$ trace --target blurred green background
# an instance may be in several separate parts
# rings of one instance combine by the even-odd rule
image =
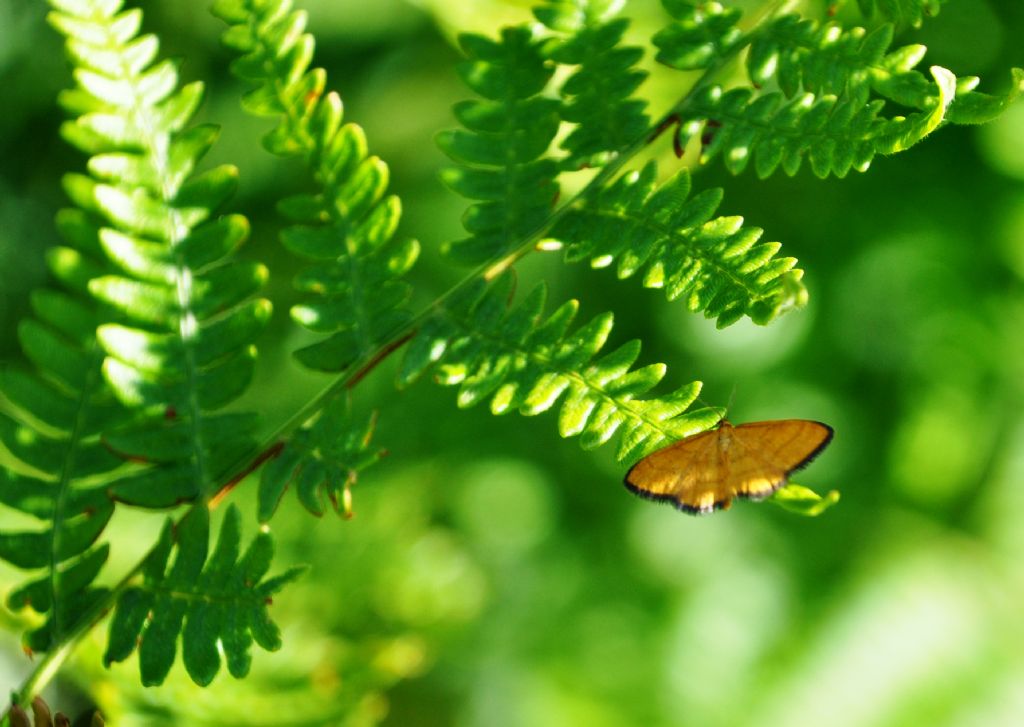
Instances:
[[[741,503],[728,512],[698,519],[627,494],[610,450],[587,453],[557,436],[553,418],[493,418],[484,409],[458,411],[452,392],[424,383],[402,393],[392,387],[394,361],[382,367],[355,393],[358,408],[381,410],[377,439],[391,454],[355,486],[355,519],[311,519],[289,495],[272,526],[279,542],[279,569],[297,561],[313,564],[307,577],[275,600],[274,612],[285,633],[282,653],[256,653],[253,674],[240,683],[223,674],[206,690],[193,686],[179,667],[161,690],[139,688],[135,659],[108,672],[98,665],[105,632],[94,633],[46,696],[66,712],[96,701],[116,725],[352,725],[510,727],[651,725],[713,727],[1014,726],[1024,720],[1024,103],[987,128],[945,128],[904,155],[878,159],[867,174],[821,182],[805,170],[794,178],[729,177],[716,167],[699,172],[696,187],[725,186],[722,214],[741,214],[802,261],[811,305],[765,329],[742,323],[722,331],[635,284],[536,255],[520,271],[520,290],[548,279],[553,303],[579,296],[584,317],[615,309],[617,342],[643,337],[645,362],[666,361],[673,383],[702,379],[709,404],[732,404],[732,421],[806,416],[833,424],[835,443],[796,481],[819,490],[841,489],[841,503],[818,519],[801,519],[770,505]],[[460,28],[487,32],[527,17],[528,3],[493,0],[308,0],[317,58],[345,100],[348,118],[366,127],[372,151],[387,161],[404,206],[403,233],[421,239],[425,251],[413,277],[422,304],[462,276],[437,255],[440,242],[458,236],[463,201],[441,188],[433,133],[452,124],[450,104],[468,95],[455,80],[452,36]],[[58,177],[84,162],[59,139],[55,94],[69,83],[58,37],[44,23],[45,3],[0,0],[0,361],[19,365],[15,325],[27,311],[27,291],[46,282],[42,252],[57,241],[51,218],[64,203]],[[305,184],[298,167],[270,158],[257,144],[266,125],[243,116],[218,38],[222,28],[197,1],[143,3],[146,30],[160,34],[164,54],[183,58],[182,77],[209,83],[202,119],[226,127],[210,161],[237,163],[243,178],[234,206],[254,221],[247,253],[271,266],[276,321],[261,343],[262,369],[244,405],[265,411],[269,427],[289,415],[327,380],[301,373],[288,357],[305,336],[287,323],[291,276],[298,267],[277,245],[273,201]],[[936,20],[897,39],[930,46],[929,60],[999,90],[1011,65],[1024,66],[1024,6],[1017,0],[951,0]],[[114,575],[150,543],[159,516],[123,512],[112,525]],[[17,646],[25,615],[2,612],[0,691],[7,694],[32,666]],[[656,113],[676,97],[688,77],[657,72],[649,84]],[[661,16],[655,0],[629,0],[638,39],[653,32]],[[254,528],[254,486],[234,491]],[[20,578],[6,565],[0,574],[4,595]]]

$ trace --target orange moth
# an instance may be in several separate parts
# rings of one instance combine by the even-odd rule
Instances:
[[[793,419],[753,422],[734,426],[723,419],[716,428],[683,439],[654,452],[638,462],[625,474],[626,487],[642,497],[671,503],[681,510],[692,513],[706,513],[730,507],[733,498],[764,499],[787,483],[791,473],[805,466],[825,448],[832,439],[833,431],[828,425],[811,420]]]

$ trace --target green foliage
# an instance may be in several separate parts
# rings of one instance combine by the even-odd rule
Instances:
[[[565,37],[551,40],[545,48],[545,55],[556,63],[577,67],[575,71],[558,89],[565,100],[560,113],[562,120],[576,125],[560,145],[569,155],[563,162],[564,168],[601,166],[606,159],[627,148],[648,130],[649,120],[645,112],[646,100],[631,97],[647,75],[634,67],[643,55],[643,48],[622,45],[623,36],[629,24],[626,18],[611,19],[617,3],[607,0],[549,0],[546,4],[535,8],[534,15],[549,28]]]
[[[61,641],[104,595],[105,589],[92,586],[109,553],[105,545],[94,546],[114,511],[101,482],[123,463],[105,448],[98,436],[124,415],[105,386],[100,371],[103,354],[95,340],[96,306],[84,289],[90,272],[103,270],[100,262],[84,246],[54,248],[47,260],[64,290],[38,290],[31,296],[35,318],[23,320],[17,331],[25,353],[37,369],[31,373],[9,367],[0,374],[0,443],[19,466],[0,470],[0,503],[38,521],[42,527],[21,528],[5,527],[0,536],[0,557],[20,568],[42,572],[29,582],[11,591],[6,605],[13,609],[28,607],[48,617],[44,624],[25,635],[26,647],[40,652]],[[70,235],[71,244],[84,242]]]
[[[401,278],[413,267],[420,248],[414,240],[394,241],[401,213],[400,199],[386,193],[389,173],[386,163],[368,154],[366,136],[357,124],[343,123],[342,101],[336,92],[324,93],[326,75],[322,68],[308,69],[316,42],[305,30],[306,13],[291,10],[291,2],[256,2],[249,0],[217,0],[212,11],[232,26],[223,35],[224,44],[239,56],[231,64],[233,74],[254,86],[242,103],[251,114],[279,119],[276,127],[263,138],[264,148],[276,155],[301,157],[316,186],[316,192],[292,196],[279,202],[279,212],[293,224],[281,234],[283,244],[293,253],[314,263],[296,278],[296,287],[310,296],[308,301],[292,307],[292,319],[312,331],[331,335],[296,352],[298,359],[308,368],[333,372],[342,371],[361,358],[366,357],[410,320],[407,304],[411,289]]]
[[[919,26],[924,19],[938,15],[944,0],[857,0],[858,5],[863,13],[869,17],[880,16],[895,23],[908,25]]]
[[[0,535],[0,557],[20,568],[38,572],[32,580],[8,593],[7,606],[13,609],[30,608],[47,617],[43,624],[24,635],[27,648],[43,652],[67,638],[105,595],[107,589],[92,585],[108,557],[108,546],[96,544],[114,510],[103,485],[124,462],[105,447],[99,435],[125,418],[100,374],[104,355],[94,333],[101,320],[101,308],[89,293],[90,280],[110,272],[94,223],[82,210],[63,210],[58,216],[58,228],[68,245],[52,247],[46,261],[60,288],[35,290],[31,299],[34,318],[23,319],[18,328],[19,341],[35,372],[7,368],[0,375],[0,439],[6,452],[17,464],[0,471],[0,502],[42,524],[42,528],[5,528]],[[132,34],[139,14],[125,13],[112,31],[115,38]],[[127,125],[94,116],[82,128],[119,126],[120,133],[131,133]],[[82,24],[63,14],[54,18],[88,35],[97,25]],[[83,68],[82,84],[102,87],[99,77]],[[85,41],[77,41],[68,48],[75,53],[87,53],[91,46]],[[85,90],[65,97],[89,105]],[[146,52],[146,43],[136,44],[136,58]],[[81,140],[94,139],[96,135],[84,130]]]
[[[259,522],[268,522],[275,512],[286,488],[293,483],[299,500],[308,511],[317,516],[323,516],[325,494],[334,510],[346,517],[352,517],[351,489],[360,473],[378,461],[384,452],[369,448],[376,421],[376,413],[363,420],[357,420],[353,415],[348,397],[338,396],[322,410],[318,419],[294,434],[275,458],[262,469],[258,505]]]
[[[458,103],[453,112],[466,129],[443,132],[436,138],[441,149],[461,166],[444,170],[442,180],[461,196],[480,201],[470,207],[463,220],[470,237],[450,243],[445,250],[452,260],[464,264],[480,264],[512,251],[545,222],[557,197],[557,162],[544,156],[559,127],[559,102],[541,95],[553,74],[553,65],[544,58],[540,44],[528,27],[505,28],[497,41],[477,35],[461,35],[459,41],[468,58],[457,69],[462,80],[483,99]]]
[[[834,489],[823,497],[808,488],[795,484],[789,484],[775,492],[768,500],[788,511],[797,514],[812,517],[816,517],[837,503],[840,498],[839,492]]]
[[[511,310],[507,305],[514,279],[507,275],[488,285],[481,282],[460,291],[423,327],[408,347],[398,381],[406,386],[432,365],[436,368],[435,380],[442,385],[459,386],[458,406],[469,407],[491,397],[490,409],[495,415],[515,411],[530,417],[553,408],[564,397],[557,426],[562,437],[580,436],[583,448],[596,448],[620,433],[617,459],[633,461],[665,444],[708,428],[721,418],[716,410],[685,411],[699,394],[700,382],[690,383],[665,396],[639,399],[665,376],[666,367],[660,363],[632,370],[641,348],[636,339],[597,359],[612,330],[612,314],[602,314],[569,333],[579,306],[576,301],[568,301],[544,319],[545,287],[539,286]]]
[[[120,11],[120,2],[54,0],[50,21],[66,38],[68,53],[75,65],[76,88],[61,95],[61,104],[74,116],[61,127],[63,137],[89,155],[89,175],[67,174],[64,187],[76,208],[61,211],[57,222],[70,247],[54,248],[48,260],[65,292],[40,291],[33,297],[37,320],[26,320],[19,329],[23,346],[39,373],[5,372],[2,384],[9,411],[0,416],[0,435],[24,471],[3,470],[0,502],[46,523],[44,529],[6,532],[0,537],[0,556],[16,566],[45,573],[9,594],[8,605],[48,614],[45,623],[27,634],[26,645],[33,650],[52,651],[102,612],[111,589],[92,586],[108,556],[108,545],[94,545],[114,511],[114,500],[158,509],[214,494],[221,478],[253,450],[254,415],[213,413],[239,397],[251,379],[255,353],[251,343],[270,317],[270,302],[250,299],[268,276],[265,267],[231,258],[249,230],[242,216],[215,216],[236,185],[237,171],[231,166],[215,167],[197,175],[192,172],[218,136],[213,127],[186,128],[203,94],[200,83],[178,88],[174,64],[155,61],[159,45],[153,36],[139,36],[140,11]],[[163,629],[147,649],[168,649],[177,634]],[[114,628],[113,640],[136,638]]]
[[[220,653],[222,649],[230,673],[237,678],[245,677],[251,666],[250,649],[253,641],[271,652],[281,647],[280,631],[267,614],[271,597],[303,571],[295,567],[276,577],[265,578],[274,551],[270,533],[260,532],[240,558],[240,514],[233,505],[227,510],[213,554],[209,553],[210,530],[209,509],[195,506],[175,529],[169,520],[143,566],[143,584],[129,587],[120,595],[111,623],[105,663],[123,661],[138,647],[141,679],[145,686],[162,684],[176,658],[178,633],[182,642],[182,659],[189,676],[199,685],[209,685],[220,668]],[[172,550],[176,553],[173,564],[167,566]]]
[[[794,97],[802,90],[814,94],[847,95],[867,101],[873,73],[894,72],[893,61],[899,59],[904,62],[918,56],[914,63],[920,61],[920,54],[914,53],[915,47],[906,47],[894,52],[887,58],[886,53],[893,40],[894,28],[889,24],[882,25],[869,33],[862,28],[856,27],[846,30],[834,23],[820,23],[794,15],[785,15],[765,25],[752,40],[746,60],[747,72],[752,83],[761,86],[774,80],[787,97]]]
[[[893,25],[881,25],[870,33],[859,27],[847,29],[832,23],[823,24],[794,15],[786,15],[764,25],[753,38],[746,59],[748,75],[753,85],[759,87],[774,81],[787,98],[797,97],[801,92],[837,97],[852,104],[867,103],[872,94],[902,106],[928,111],[943,103],[943,89],[915,68],[925,58],[926,48],[921,45],[908,45],[892,50]],[[975,91],[980,79],[976,77],[957,78],[955,96],[943,119],[943,123],[968,124],[984,123],[994,118],[1016,98],[1022,88],[1022,70],[1013,69],[1011,86],[1005,94],[993,96]]]
[[[889,118],[879,117],[884,103],[879,100],[864,104],[854,99],[829,96],[816,98],[808,93],[786,102],[782,93],[757,94],[750,89],[740,88],[724,91],[719,86],[711,87],[694,97],[685,120],[680,123],[679,143],[682,147],[693,137],[703,132],[700,162],[705,163],[720,155],[726,167],[733,174],[740,174],[752,160],[759,178],[767,178],[781,167],[789,176],[795,175],[806,159],[816,176],[823,178],[833,175],[843,177],[851,170],[866,171],[876,154],[890,154],[905,150],[939,127],[955,91],[955,78],[945,69],[932,67],[939,98],[931,110]]]
[[[663,0],[662,4],[674,20],[654,36],[651,41],[659,50],[655,60],[681,70],[705,70],[727,58],[738,45],[743,36],[736,26],[741,14],[740,9],[725,6],[717,2],[691,2],[687,0]]]
[[[252,377],[256,352],[251,343],[270,317],[269,301],[250,298],[264,284],[268,273],[264,266],[231,258],[249,231],[243,216],[215,216],[237,185],[237,169],[224,164],[194,176],[197,164],[214,143],[218,131],[208,126],[186,128],[202,96],[202,84],[194,83],[177,90],[177,73],[172,63],[155,61],[159,43],[151,36],[137,36],[142,17],[138,11],[118,12],[120,3],[60,0],[50,17],[53,25],[66,36],[69,54],[76,64],[76,88],[62,96],[63,106],[76,116],[61,127],[65,137],[89,155],[90,176],[68,175],[64,186],[79,209],[64,215],[72,236],[101,252],[115,270],[88,274],[87,289],[111,314],[95,331],[106,355],[102,370],[120,402],[144,414],[125,427],[104,427],[107,445],[125,456],[151,465],[119,479],[110,491],[116,499],[138,506],[165,507],[213,493],[219,479],[252,446],[253,417],[213,413],[241,395]]]
[[[259,297],[270,271],[235,254],[250,232],[246,218],[223,212],[239,181],[230,164],[197,171],[219,134],[213,126],[189,126],[204,93],[201,83],[179,86],[176,63],[158,60],[157,38],[139,34],[142,15],[114,0],[53,0],[52,24],[66,37],[77,86],[60,97],[71,116],[60,133],[88,156],[87,174],[67,174],[63,185],[74,206],[57,216],[66,245],[50,250],[47,263],[62,290],[40,290],[17,334],[34,370],[6,369],[0,379],[0,436],[6,468],[0,472],[0,504],[21,514],[18,526],[0,532],[0,558],[32,574],[7,597],[11,608],[30,607],[44,617],[24,641],[58,660],[116,602],[104,662],[123,661],[138,647],[143,684],[162,684],[177,658],[179,635],[185,669],[195,684],[208,685],[219,670],[222,652],[234,677],[249,673],[251,642],[276,650],[281,638],[267,611],[272,598],[298,571],[266,579],[273,547],[266,526],[290,484],[307,510],[321,516],[328,504],[347,517],[355,477],[382,456],[369,444],[377,416],[355,416],[347,394],[374,366],[408,341],[398,380],[405,386],[430,369],[440,383],[457,387],[460,408],[489,400],[491,412],[531,415],[558,408],[558,433],[593,449],[619,436],[616,457],[629,462],[718,421],[717,408],[691,409],[700,381],[659,395],[665,365],[634,367],[641,349],[636,339],[606,353],[613,313],[607,312],[574,329],[575,299],[546,314],[543,283],[515,304],[512,265],[537,244],[565,247],[567,261],[609,267],[726,326],[745,316],[762,325],[808,299],[796,261],[738,216],[715,216],[724,194],[717,187],[691,195],[691,172],[682,169],[660,184],[654,162],[634,171],[626,166],[673,125],[678,150],[699,136],[702,164],[721,156],[728,173],[796,174],[806,161],[819,178],[865,170],[876,155],[903,151],[947,123],[981,123],[1001,113],[1024,87],[1024,71],[1016,70],[1005,94],[979,93],[977,80],[934,67],[922,74],[923,46],[892,48],[893,25],[867,30],[785,16],[748,22],[729,4],[664,0],[672,21],[653,37],[659,62],[690,72],[664,117],[650,122],[641,92],[643,47],[625,44],[629,25],[616,0],[547,0],[533,10],[537,23],[502,29],[495,38],[462,34],[459,76],[478,97],[454,107],[461,128],[438,135],[439,146],[458,165],[443,172],[443,182],[473,203],[464,218],[467,237],[445,248],[454,263],[487,264],[413,316],[407,274],[418,259],[418,242],[397,238],[402,204],[388,191],[389,167],[370,153],[362,128],[343,119],[341,98],[327,88],[324,69],[310,67],[315,42],[289,0],[218,0],[213,11],[230,25],[223,42],[235,55],[231,72],[253,86],[241,101],[247,112],[277,120],[263,144],[274,155],[301,159],[310,189],[279,201],[284,248],[310,263],[294,281],[304,300],[291,309],[292,321],[323,338],[295,352],[304,367],[341,375],[261,443],[257,415],[229,409],[248,388],[257,361],[253,342],[270,320],[271,303]],[[190,507],[121,582],[97,586],[110,546],[98,543],[117,501],[144,508]],[[211,555],[210,507],[268,460],[256,496],[261,531],[242,557],[239,510],[229,507]],[[790,512],[816,516],[839,500],[791,484],[770,500]],[[936,2],[861,2],[863,12],[915,25]],[[724,70],[744,51],[748,81],[725,90]],[[561,172],[596,171],[567,177],[579,194],[560,202]],[[53,661],[36,670],[49,678]]]
[[[902,152],[945,123],[981,123],[997,116],[1020,92],[1024,79],[1015,69],[1011,88],[1004,96],[976,93],[976,77],[957,79],[951,72],[933,65],[929,78],[914,69],[925,55],[925,47],[914,44],[889,51],[894,32],[892,25],[881,25],[872,32],[786,15],[767,21],[745,36],[738,31],[739,11],[713,3],[668,2],[664,3],[677,20],[654,37],[661,61],[680,70],[708,69],[750,43],[745,63],[751,86],[726,90],[713,85],[698,87],[696,93],[676,108],[679,150],[700,134],[702,165],[720,155],[729,172],[739,175],[753,159],[758,176],[765,179],[781,167],[789,176],[797,173],[806,158],[817,177],[844,176],[851,170],[866,171],[875,155]],[[890,17],[917,22],[921,18],[899,3],[882,3]],[[882,113],[887,101],[918,111],[886,118]]]
[[[566,259],[571,262],[589,260],[594,268],[605,268],[617,262],[616,275],[622,280],[643,272],[642,283],[647,288],[663,288],[669,301],[683,298],[688,309],[716,319],[719,327],[727,326],[746,314],[756,323],[765,324],[785,309],[803,305],[806,299],[801,270],[793,269],[796,259],[773,257],[780,247],[779,243],[757,243],[763,230],[744,226],[742,217],[712,217],[722,200],[722,189],[711,189],[690,198],[691,178],[685,168],[658,188],[656,166],[652,161],[641,173],[634,172],[623,176],[567,213],[552,230],[550,236],[566,246]]]

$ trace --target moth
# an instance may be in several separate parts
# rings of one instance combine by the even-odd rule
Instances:
[[[798,419],[771,420],[734,425],[723,419],[717,428],[688,437],[655,451],[635,464],[625,476],[626,487],[643,498],[670,502],[680,509],[692,513],[705,513],[728,508],[734,498],[764,499],[788,482],[789,475],[812,461],[831,441],[834,429],[818,421]]]

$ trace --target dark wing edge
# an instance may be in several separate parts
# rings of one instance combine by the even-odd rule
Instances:
[[[731,497],[715,502],[709,507],[696,507],[683,503],[671,494],[656,494],[634,485],[629,481],[629,477],[636,465],[627,472],[623,482],[626,489],[642,499],[671,505],[681,511],[691,515],[703,515],[710,514],[717,510],[728,509],[731,503]]]
[[[791,468],[785,471],[782,479],[772,488],[766,492],[754,494],[750,493],[737,493],[736,498],[754,502],[759,502],[767,499],[780,489],[789,483],[789,475],[806,467],[824,450],[834,437],[834,430],[831,426],[817,420],[797,420],[818,425],[826,429],[826,435],[822,442],[801,461]]]
[[[822,422],[814,420],[803,420],[823,427],[827,432],[826,436],[819,445],[800,462],[792,468],[786,471],[787,480],[789,475],[808,466],[827,446],[832,440],[834,436],[834,429],[830,426]]]

